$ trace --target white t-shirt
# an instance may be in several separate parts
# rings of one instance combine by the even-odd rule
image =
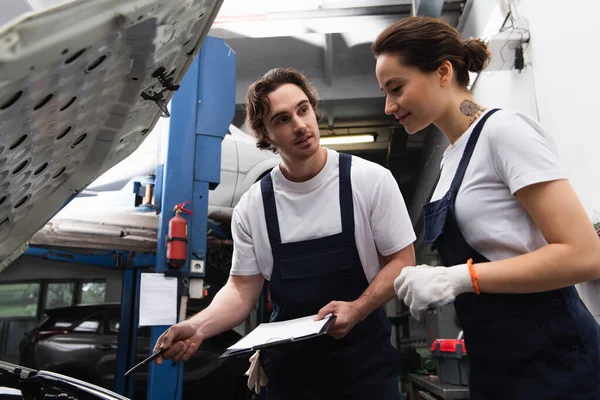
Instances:
[[[491,261],[509,258],[533,251],[547,244],[542,234],[514,195],[519,189],[537,183],[567,178],[559,164],[558,152],[552,139],[536,121],[523,114],[501,110],[490,116],[484,125],[457,196],[455,206],[457,222],[465,239],[470,246]],[[432,197],[432,201],[438,200],[447,193],[469,138],[478,120],[443,154],[441,177]]]
[[[352,157],[351,177],[354,211],[356,245],[366,277],[370,283],[381,268],[379,255],[386,256],[394,253],[411,244],[416,238],[404,201],[397,184],[390,171],[379,165],[357,157]],[[284,177],[278,166],[271,171],[282,243],[301,241],[333,235],[342,232],[339,199],[339,153],[327,148],[327,160],[323,169],[313,178],[305,182],[291,182]],[[232,220],[232,233],[234,246],[231,275],[250,275],[261,274],[269,281],[273,266],[273,258],[267,231],[260,183],[256,182],[243,196],[234,210]]]

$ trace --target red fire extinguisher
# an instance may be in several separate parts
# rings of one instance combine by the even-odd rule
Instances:
[[[186,261],[188,239],[187,238],[187,221],[182,215],[183,211],[189,214],[193,213],[189,210],[184,208],[186,204],[191,202],[189,201],[178,204],[174,207],[175,215],[169,222],[169,227],[167,241],[167,248],[166,253],[167,263],[171,266],[177,268],[181,267]]]

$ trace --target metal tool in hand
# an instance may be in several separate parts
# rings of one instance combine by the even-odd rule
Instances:
[[[168,350],[171,347],[168,347],[155,352],[144,360],[133,367],[124,374],[124,376],[126,376],[143,366],[149,363]]]

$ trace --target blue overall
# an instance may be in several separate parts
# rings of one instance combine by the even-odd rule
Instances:
[[[391,326],[382,308],[378,308],[356,325],[344,338],[339,340],[327,335],[261,350],[261,363],[268,378],[267,399],[399,399],[397,373],[399,365],[397,352],[390,343]],[[280,233],[272,180],[270,174],[262,178],[261,185],[266,221],[274,262],[270,283],[271,296],[274,306],[270,321],[281,321],[315,314],[331,301],[355,301],[369,285],[355,245],[353,200],[350,175],[351,167],[351,155],[339,154],[339,177],[342,232],[331,236],[296,242],[282,243]]]
[[[574,287],[570,286],[557,290],[531,294],[483,294],[466,293],[458,296],[454,304],[463,332],[470,365],[469,386],[472,400],[507,400],[557,399],[582,400],[600,399],[600,328],[580,299]],[[455,200],[479,136],[487,118],[498,110],[490,110],[477,124],[468,141],[449,190],[442,199],[424,205],[425,242],[434,243],[445,267],[464,263],[471,257],[475,263],[489,262],[486,258],[471,247],[464,238],[457,223],[455,212]]]

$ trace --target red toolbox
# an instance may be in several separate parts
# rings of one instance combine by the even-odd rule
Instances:
[[[431,350],[432,356],[436,363],[437,374],[441,382],[455,385],[468,386],[468,380],[469,364],[465,345],[463,339],[437,339],[432,343]]]

